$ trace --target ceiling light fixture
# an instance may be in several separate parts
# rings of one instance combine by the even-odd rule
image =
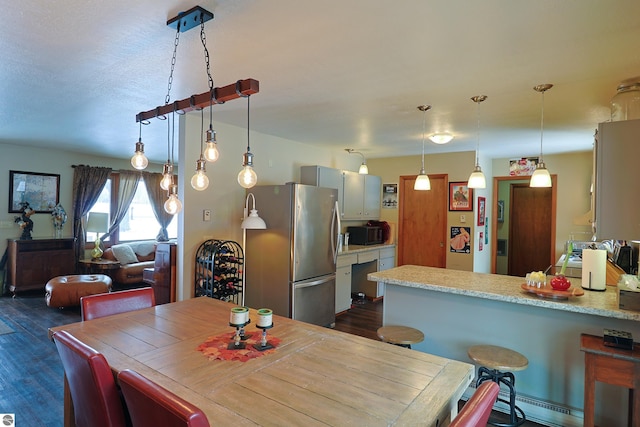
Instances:
[[[200,136],[201,140],[200,143],[200,154],[199,158],[196,162],[196,171],[191,180],[191,185],[194,189],[198,191],[202,191],[209,187],[209,180],[206,174],[206,161],[203,154],[204,116],[204,111],[205,110],[201,109],[201,131]]]
[[[543,158],[543,140],[544,118],[544,93],[554,86],[551,84],[542,84],[534,87],[534,90],[541,93],[541,119],[540,152],[539,160],[535,170],[530,179],[530,187],[534,187],[547,188],[552,186],[552,182],[550,174],[545,165]]]
[[[175,215],[181,212],[183,206],[181,202],[178,197],[178,192],[177,185],[174,180],[174,175],[170,173],[170,180],[168,192],[168,199],[165,201],[164,206],[165,211],[170,214]],[[171,152],[171,161],[170,163],[172,171],[173,164],[175,144],[175,117],[176,111],[172,115]]]
[[[368,165],[367,167],[365,156],[360,152],[354,151],[354,149],[346,148],[345,151],[346,151],[350,154],[359,154],[362,158],[362,163],[359,168],[358,173],[363,175],[367,175],[368,173]]]
[[[237,180],[240,185],[245,188],[252,188],[257,182],[257,175],[253,167],[253,155],[250,151],[250,96],[247,95],[247,150],[243,156],[243,168],[238,175]]]
[[[428,176],[425,171],[424,164],[424,152],[426,129],[426,112],[431,109],[431,105],[421,105],[416,108],[424,113],[423,120],[422,145],[422,156],[421,169],[419,175],[418,175],[414,184],[414,190],[418,190],[422,191],[431,189],[430,181]]]
[[[487,96],[485,95],[481,95],[477,96],[474,96],[470,99],[477,104],[477,141],[475,155],[475,167],[468,180],[468,188],[477,188],[481,189],[486,188],[486,179],[484,174],[479,164],[479,157],[480,135],[480,103],[486,100]]]
[[[209,55],[206,45],[206,37],[204,31],[204,23],[212,19],[214,14],[199,6],[195,6],[187,11],[181,13],[167,21],[166,25],[176,30],[176,36],[174,42],[174,48],[168,85],[168,90],[164,105],[155,108],[147,111],[139,112],[136,116],[136,121],[146,125],[151,118],[166,119],[168,114],[184,114],[191,111],[208,107],[212,108],[214,104],[219,104],[241,97],[246,97],[259,92],[259,82],[254,79],[246,79],[218,88],[214,88],[210,72]],[[204,49],[206,68],[209,85],[209,91],[193,95],[187,98],[170,103],[170,93],[173,80],[173,73],[176,61],[176,54],[179,42],[179,34],[200,25],[200,36]],[[204,158],[208,161],[215,161],[218,157],[216,142],[216,135],[212,125],[212,119],[210,110],[210,126],[207,132],[207,148],[204,152]],[[166,163],[162,173],[167,176],[171,175],[173,166],[171,162]],[[142,151],[143,146],[137,146],[141,141],[141,137],[136,145],[136,154]]]
[[[428,136],[428,137],[433,143],[438,144],[440,145],[449,143],[454,137],[453,136],[453,135],[447,132],[443,132],[439,133],[435,133]]]
[[[144,145],[141,139],[142,123],[141,121],[140,124],[139,135],[139,139],[136,145],[135,153],[131,160],[131,164],[135,169],[140,170],[145,169],[148,165],[148,160],[144,153]]]

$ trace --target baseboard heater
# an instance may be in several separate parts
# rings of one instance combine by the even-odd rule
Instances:
[[[582,411],[554,403],[530,397],[525,395],[517,394],[516,397],[517,404],[525,413],[527,420],[543,425],[553,427],[582,427],[584,415]],[[497,402],[494,409],[504,413],[509,413],[509,406],[501,402]],[[472,395],[475,390],[475,383],[472,383],[467,389],[463,395],[463,399],[467,399]],[[504,390],[500,390],[499,397],[507,401],[509,400],[509,393]]]

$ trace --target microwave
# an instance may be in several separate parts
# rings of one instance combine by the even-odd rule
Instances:
[[[383,237],[382,228],[377,226],[350,226],[346,228],[349,235],[349,243],[356,245],[364,245],[383,244]]]

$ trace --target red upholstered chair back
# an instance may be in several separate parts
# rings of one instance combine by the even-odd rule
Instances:
[[[479,386],[469,400],[465,404],[459,413],[450,424],[450,427],[484,427],[486,426],[494,404],[495,404],[500,388],[497,383],[490,381],[485,381]]]
[[[81,298],[81,308],[82,320],[89,320],[115,314],[148,308],[155,306],[155,298],[153,289],[149,287],[142,288],[94,295],[86,296]]]
[[[53,337],[63,365],[74,407],[75,417],[75,422],[78,427],[125,427],[125,414],[122,401],[116,386],[113,374],[104,356],[80,341],[67,332],[61,331],[55,333]]]
[[[199,408],[179,397],[152,381],[132,370],[122,370],[117,377],[129,411],[133,427],[209,427],[210,425],[205,414]]]

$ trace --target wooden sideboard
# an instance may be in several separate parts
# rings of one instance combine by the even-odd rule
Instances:
[[[176,257],[177,247],[175,243],[163,243],[157,243],[155,254],[154,267],[143,270],[143,281],[154,289],[155,299],[156,304],[164,304],[176,301]]]
[[[61,239],[36,239],[30,240],[8,239],[7,286],[14,296],[18,292],[39,289],[43,289],[48,280],[57,276],[75,273],[75,238],[63,238]]]

